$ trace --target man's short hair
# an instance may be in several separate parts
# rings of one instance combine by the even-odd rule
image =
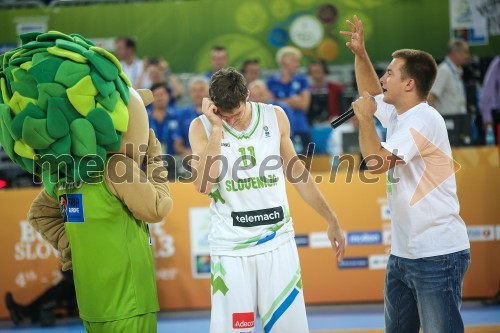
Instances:
[[[125,36],[124,36],[117,38],[116,41],[123,41],[126,47],[126,48],[130,48],[134,50],[135,52],[137,45],[135,39],[131,38],[133,37]]]
[[[329,69],[326,63],[323,59],[315,59],[317,60],[313,60],[309,65],[308,69],[308,73],[310,74],[310,70],[311,66],[317,64],[321,66],[325,74],[329,74]]]
[[[154,83],[150,88],[150,89],[152,92],[158,89],[164,89],[170,96],[171,94],[171,90],[169,86],[168,86],[166,82],[157,82],[159,83]]]
[[[300,58],[302,55],[301,51],[297,48],[292,46],[284,46],[277,51],[276,56],[276,60],[277,64],[281,66],[281,63],[284,57],[291,54],[298,56]]]
[[[245,74],[246,71],[248,66],[251,65],[256,64],[254,65],[259,65],[259,63],[260,63],[258,59],[248,59],[243,62],[242,67],[240,72],[243,74]]]
[[[216,45],[212,47],[212,51],[226,52],[227,54],[227,50],[226,47],[220,45]]]
[[[467,47],[469,45],[464,40],[458,39],[451,39],[448,44],[447,50],[447,54],[449,55],[456,52],[457,51],[459,51]]]
[[[226,112],[230,112],[241,105],[242,102],[246,102],[248,90],[246,86],[245,80],[242,74],[232,67],[229,67],[218,70],[211,78],[209,89],[209,95],[215,106]]]
[[[432,87],[436,77],[437,71],[437,65],[432,55],[424,51],[411,49],[401,49],[392,53],[392,57],[397,59],[397,58],[405,60],[404,64],[401,68],[401,78],[404,79],[411,78],[415,80],[416,90],[419,97],[423,99],[426,99]]]

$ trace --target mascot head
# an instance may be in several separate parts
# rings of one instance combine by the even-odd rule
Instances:
[[[40,177],[50,194],[54,185],[60,181],[74,182],[78,181],[93,182],[100,180],[105,167],[107,153],[124,152],[138,163],[142,162],[139,148],[148,144],[148,119],[144,104],[152,101],[151,93],[147,91],[137,92],[131,88],[131,83],[122,70],[119,61],[110,53],[77,34],[67,35],[53,30],[46,33],[31,33],[20,36],[23,45],[0,56],[0,143],[7,154],[14,162],[27,171]]]

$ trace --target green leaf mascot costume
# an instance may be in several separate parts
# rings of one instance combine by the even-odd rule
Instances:
[[[29,33],[21,36],[22,46],[0,56],[0,143],[10,158],[19,166],[43,179],[44,188],[32,204],[28,215],[29,223],[61,253],[59,258],[64,270],[73,269],[79,310],[87,332],[104,333],[124,332],[131,333],[143,333],[156,332],[156,314],[159,310],[151,242],[146,222],[159,222],[172,210],[172,201],[169,194],[166,171],[161,158],[161,146],[149,126],[145,106],[152,101],[151,91],[135,91],[122,71],[119,61],[111,54],[80,35],[51,31],[47,33]]]

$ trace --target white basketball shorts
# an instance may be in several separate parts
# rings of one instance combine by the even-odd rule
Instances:
[[[255,319],[257,312],[262,320],[263,332],[268,333],[308,333],[308,328],[302,286],[300,267],[296,244],[293,238],[271,251],[251,256],[227,256],[211,255],[211,279],[212,303],[210,333],[254,333],[255,327]]]

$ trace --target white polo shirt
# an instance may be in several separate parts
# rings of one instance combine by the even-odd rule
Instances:
[[[133,86],[134,85],[135,85],[138,79],[142,74],[144,70],[143,60],[136,58],[133,63],[129,65],[124,61],[120,61],[121,66],[123,71],[125,74],[130,80]],[[145,88],[149,89],[150,85]],[[140,86],[144,86],[143,84]],[[147,75],[143,76],[146,77]],[[144,82],[144,77],[143,80]]]
[[[455,66],[451,60],[447,57],[438,67],[436,79],[431,91],[431,93],[437,97],[437,102],[436,109],[443,115],[449,115],[464,114],[467,112],[466,107],[466,96],[465,87],[462,78],[462,69]]]
[[[398,116],[394,106],[383,102],[383,95],[376,96],[377,108],[375,115],[387,129],[387,140],[381,144],[386,149],[404,160],[405,164],[401,164],[388,171],[387,193],[392,223],[392,243],[391,254],[404,258],[413,259],[447,254],[464,250],[470,247],[465,223],[459,215],[459,204],[456,192],[456,182],[453,170],[451,149],[444,120],[434,108],[423,102]]]

